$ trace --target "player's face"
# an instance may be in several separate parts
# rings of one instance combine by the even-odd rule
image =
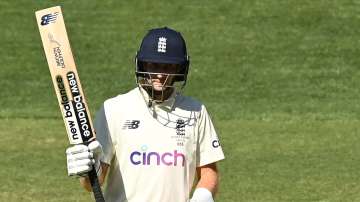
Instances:
[[[161,91],[165,90],[167,86],[169,86],[173,84],[174,76],[171,74],[175,74],[179,71],[180,66],[176,64],[172,64],[154,63],[146,62],[145,61],[144,66],[145,71],[150,73],[150,78],[148,79],[148,83],[152,85],[153,89],[156,91]]]

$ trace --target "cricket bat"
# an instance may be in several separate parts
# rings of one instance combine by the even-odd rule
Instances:
[[[64,22],[62,11],[60,6],[57,6],[37,11],[35,14],[49,68],[62,116],[64,121],[70,144],[88,144],[96,138],[86,100],[83,92],[68,38]],[[96,202],[104,202],[104,199],[94,166],[93,168],[88,174],[91,184]]]

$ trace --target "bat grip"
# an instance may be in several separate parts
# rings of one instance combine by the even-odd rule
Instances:
[[[94,164],[92,169],[88,174],[89,178],[93,192],[94,196],[96,202],[105,202],[102,192],[97,175],[96,170]]]

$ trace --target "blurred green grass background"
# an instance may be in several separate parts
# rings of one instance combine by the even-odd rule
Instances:
[[[154,1],[96,1],[2,0],[0,4],[0,128],[1,178],[0,201],[90,201],[91,195],[82,190],[77,181],[66,176],[65,149],[68,143],[56,100],[34,15],[36,10],[58,5],[62,7],[71,44],[90,109],[94,113],[105,99],[127,91],[135,86],[133,57],[145,32],[154,27],[168,26],[182,32],[187,42],[191,61],[189,81],[184,94],[198,98],[205,103],[214,119],[227,159],[220,163],[221,183],[217,201],[222,202],[249,201],[259,202],[298,201],[360,201],[359,146],[360,117],[359,88],[360,2],[353,0],[286,0],[270,1],[252,0]]]

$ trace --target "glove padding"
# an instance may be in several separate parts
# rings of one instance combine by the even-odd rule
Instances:
[[[212,194],[208,189],[204,188],[196,188],[194,192],[192,197],[189,202],[214,202],[212,195]]]
[[[98,175],[98,177],[101,173],[100,159],[103,154],[103,151],[100,143],[96,140],[92,142],[87,146],[81,144],[70,147],[66,150],[67,160],[67,165],[68,175],[71,176],[86,176],[88,172],[92,169],[93,165],[94,165]]]

